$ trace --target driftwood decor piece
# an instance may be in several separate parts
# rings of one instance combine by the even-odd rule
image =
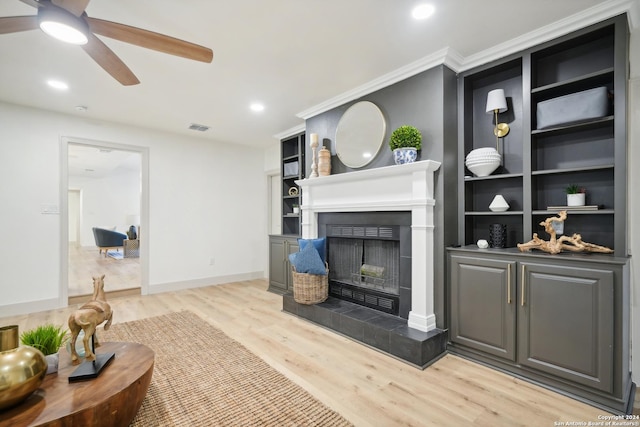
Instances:
[[[550,240],[546,241],[539,238],[536,232],[533,235],[533,239],[526,243],[520,243],[516,245],[521,252],[527,252],[532,249],[536,249],[553,254],[557,254],[563,251],[582,252],[613,253],[613,250],[607,247],[596,245],[591,243],[583,242],[580,234],[574,233],[571,237],[565,236],[557,238],[555,229],[553,223],[562,223],[567,219],[567,214],[566,210],[562,210],[555,217],[549,217],[539,224],[545,227],[545,232],[551,236]]]

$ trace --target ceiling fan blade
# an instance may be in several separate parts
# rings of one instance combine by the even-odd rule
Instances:
[[[165,53],[203,62],[210,63],[213,58],[213,51],[208,48],[168,36],[139,28],[104,20],[87,17],[86,19],[89,25],[91,31],[97,34],[131,44]]]
[[[37,29],[39,28],[37,16],[22,16],[4,17],[0,17],[0,34],[6,34]]]
[[[76,16],[80,17],[85,10],[90,0],[50,0],[54,5],[62,8],[70,12]]]
[[[140,83],[138,79],[120,58],[108,47],[94,35],[90,33],[88,43],[81,46],[103,69],[122,84],[126,86],[138,84]]]
[[[33,7],[39,7],[42,5],[41,2],[40,2],[36,0],[19,0],[22,2]]]

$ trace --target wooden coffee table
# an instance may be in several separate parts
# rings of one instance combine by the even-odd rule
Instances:
[[[66,350],[60,349],[59,373],[47,375],[40,387],[27,400],[15,407],[0,413],[0,426],[46,426],[50,425],[97,426],[128,426],[136,415],[147,392],[152,377],[154,361],[154,352],[144,345],[125,342],[108,342],[96,349],[97,354],[113,352],[116,357],[103,369],[98,378],[69,384],[68,377],[78,367],[71,364],[70,356]]]

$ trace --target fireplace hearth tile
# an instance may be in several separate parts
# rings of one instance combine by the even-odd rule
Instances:
[[[322,303],[314,305],[305,305],[296,303],[291,294],[284,294],[283,299],[283,311],[287,312],[325,327],[376,349],[394,356],[421,368],[425,367],[443,354],[446,349],[446,331],[438,330],[423,332],[408,327],[406,319],[401,318],[350,302],[331,297]]]

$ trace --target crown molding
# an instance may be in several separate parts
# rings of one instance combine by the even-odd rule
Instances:
[[[273,135],[273,137],[279,140],[286,138],[305,131],[305,123],[301,124],[284,131],[277,134]]]
[[[462,66],[457,71],[464,71],[535,46],[562,36],[621,14],[627,13],[631,32],[639,23],[638,14],[640,7],[637,0],[610,0],[540,28],[465,58],[462,62]]]
[[[621,14],[626,13],[628,17],[630,31],[636,30],[640,25],[640,5],[638,0],[610,0],[605,2],[500,44],[472,55],[464,57],[452,48],[447,47],[387,74],[296,114],[296,116],[305,120],[393,84],[436,66],[444,64],[455,72],[461,72],[490,62],[532,47]]]
[[[450,48],[445,48],[440,50],[371,81],[339,95],[313,107],[296,114],[296,116],[305,120],[309,118],[334,108],[343,105],[348,102],[406,79],[436,66],[449,63],[456,64],[461,60],[462,56]]]

